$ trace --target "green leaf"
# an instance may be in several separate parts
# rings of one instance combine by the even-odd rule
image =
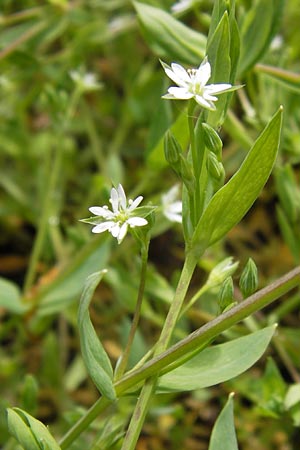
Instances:
[[[41,450],[35,439],[30,429],[24,422],[17,412],[13,411],[15,410],[10,408],[7,411],[7,418],[8,430],[11,436],[13,436],[22,446],[26,450]]]
[[[211,437],[210,439],[209,450],[238,450],[238,445],[235,430],[234,424],[233,403],[233,394],[230,394],[227,402],[216,421],[212,431]]]
[[[208,387],[232,379],[245,371],[253,365],[262,355],[265,351],[274,333],[276,326],[273,325],[248,335],[223,344],[212,346],[203,350],[202,352],[192,358],[186,363],[161,377],[159,383],[160,390],[165,391],[189,391]]]
[[[10,281],[0,277],[0,307],[4,308],[8,311],[12,313],[18,314],[22,314],[28,310],[28,305],[22,302],[21,298],[21,294],[19,289],[17,285]]]
[[[9,433],[22,445],[25,450],[42,450],[49,447],[52,450],[60,450],[60,447],[49,431],[47,427],[29,414],[19,408],[7,409]]]
[[[161,57],[189,64],[193,64],[198,66],[205,55],[206,38],[200,33],[193,30],[177,20],[165,11],[139,2],[134,3],[145,39],[154,53]]]
[[[279,21],[282,16],[283,0],[275,0],[271,2],[268,0],[261,0],[254,3],[253,7],[249,11],[245,19],[241,28],[241,54],[239,70],[242,73],[249,69],[264,55],[277,31]]]
[[[252,147],[240,168],[234,175],[212,198],[198,223],[192,239],[191,246],[196,253],[202,254],[205,249],[219,240],[241,220],[254,202],[268,179],[273,167],[276,158],[280,135],[282,115],[282,108],[280,108],[258,138]]]
[[[235,17],[235,0],[229,1],[220,0],[215,2],[209,32],[207,47],[207,53],[209,61],[212,67],[212,76],[209,82],[218,83],[228,82],[234,86],[240,51],[240,39],[239,32]],[[209,113],[208,122],[217,128],[223,123],[225,116],[232,94],[228,93],[221,96],[216,104],[217,108],[217,112]]]
[[[88,309],[92,297],[96,288],[106,271],[102,269],[102,271],[94,273],[87,278],[80,302],[78,314],[78,320],[79,332],[82,355],[88,372],[96,386],[103,395],[110,399],[115,399],[115,393],[112,382],[113,372],[110,361],[100,341],[99,340],[91,322]]]
[[[215,32],[210,41],[207,51],[208,59],[212,67],[212,75],[209,83],[229,83],[231,76],[231,64],[229,50],[230,52],[230,26],[227,12],[225,12],[215,31]],[[223,94],[218,100],[216,104],[216,111],[209,113],[207,123],[214,127],[220,126],[224,120],[225,112],[228,96],[230,94]]]

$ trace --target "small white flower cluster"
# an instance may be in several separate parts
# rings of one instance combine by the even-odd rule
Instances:
[[[207,84],[207,83],[211,76],[211,67],[206,57],[197,69],[190,69],[186,70],[180,65],[176,63],[172,63],[170,67],[162,61],[162,65],[168,77],[177,84],[178,87],[170,87],[167,94],[162,97],[166,99],[173,99],[186,100],[194,98],[197,103],[204,108],[213,111],[216,109],[214,104],[218,99],[214,96],[237,88],[228,83],[216,84]]]
[[[132,228],[138,226],[142,226],[147,225],[148,221],[141,217],[135,216],[135,210],[144,198],[140,195],[134,200],[128,199],[128,205],[124,189],[120,183],[117,188],[112,188],[110,200],[112,211],[106,205],[101,207],[97,206],[90,207],[89,211],[99,218],[99,222],[93,227],[92,232],[95,233],[101,233],[108,230],[118,241],[119,245],[122,242],[128,230],[128,226]]]

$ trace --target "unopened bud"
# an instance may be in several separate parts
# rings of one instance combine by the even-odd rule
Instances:
[[[256,291],[258,284],[258,273],[257,268],[254,261],[250,258],[249,259],[241,275],[239,283],[239,286],[244,298],[248,297]]]
[[[164,149],[165,157],[167,161],[173,169],[177,172],[179,167],[180,167],[180,155],[182,155],[182,150],[180,145],[174,135],[168,130],[166,134],[165,133],[164,144]]]
[[[226,278],[224,282],[222,284],[220,290],[218,294],[218,301],[219,307],[221,312],[224,312],[225,309],[234,302],[234,296],[233,298],[234,293],[234,289],[232,277],[231,276],[227,278]]]
[[[218,161],[217,157],[214,153],[210,152],[208,152],[207,161],[207,169],[212,178],[218,181],[219,181],[224,178],[225,174],[224,168],[222,163]]]
[[[181,154],[180,157],[180,168],[179,172],[180,176],[188,191],[192,194],[194,194],[195,184],[195,179],[192,166],[186,158]]]
[[[229,277],[234,273],[238,266],[239,262],[234,262],[233,264],[233,259],[232,257],[228,257],[214,267],[210,273],[207,282],[205,284],[211,288],[219,285],[222,283]]]
[[[223,147],[222,141],[219,136],[217,132],[211,126],[206,123],[202,123],[202,125],[204,132],[204,141],[206,146],[208,150],[216,155],[218,161],[222,161],[222,145]]]

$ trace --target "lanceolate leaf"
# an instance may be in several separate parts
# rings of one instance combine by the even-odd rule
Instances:
[[[11,409],[8,409],[7,413],[8,427],[10,433],[22,446],[26,450],[39,450],[49,448],[52,450],[60,450],[60,447],[49,431],[47,427],[29,414],[19,408],[15,408]]]
[[[193,30],[177,20],[165,11],[143,3],[135,2],[134,3],[145,38],[154,53],[169,60],[174,60],[178,62],[184,62],[193,65],[199,65],[205,54],[206,38],[200,33]]]
[[[197,253],[202,254],[205,249],[220,239],[243,218],[256,199],[268,179],[273,167],[276,158],[280,135],[282,115],[282,108],[280,108],[271,120],[265,129],[256,141],[239,169],[235,174],[212,198],[204,212],[197,226],[191,244],[191,248]]]
[[[105,271],[101,271],[92,274],[87,279],[86,283],[80,302],[78,314],[78,320],[80,341],[83,358],[88,372],[101,394],[111,399],[115,399],[115,394],[112,381],[113,376],[113,372],[110,361],[93,327],[89,314],[89,305],[94,292],[102,277]]]
[[[210,439],[209,450],[238,450],[238,445],[235,430],[234,424],[233,403],[233,394],[230,394],[227,402],[216,421]]]
[[[262,355],[265,351],[274,333],[276,326],[271,326],[245,336],[226,343],[209,347],[179,367],[161,377],[159,383],[160,390],[165,391],[186,391],[204,388],[215,385],[233,378],[250,368]]]

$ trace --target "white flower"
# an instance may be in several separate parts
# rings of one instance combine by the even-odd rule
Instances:
[[[199,69],[190,69],[186,70],[180,65],[176,63],[172,63],[170,68],[167,64],[162,62],[162,65],[168,77],[176,83],[180,87],[170,87],[167,94],[163,96],[163,98],[170,99],[176,99],[185,100],[194,98],[196,102],[204,108],[214,111],[216,108],[213,102],[218,100],[216,96],[214,96],[230,90],[234,90],[237,88],[228,83],[218,84],[214,84],[208,85],[207,83],[211,75],[211,67],[206,57],[198,68]]]
[[[132,228],[138,226],[143,226],[148,223],[146,219],[134,215],[134,211],[143,200],[143,196],[138,196],[134,201],[130,199],[128,201],[128,205],[124,189],[120,183],[117,188],[112,188],[110,200],[112,211],[106,205],[101,207],[98,206],[90,207],[89,211],[100,218],[100,223],[97,223],[92,230],[93,233],[101,233],[105,231],[109,231],[113,237],[117,238],[119,245],[127,234],[128,226]]]
[[[178,198],[179,192],[179,186],[175,185],[165,194],[162,195],[162,211],[166,218],[171,221],[181,223],[182,221],[182,202],[178,200],[175,200]]]
[[[69,72],[69,74],[73,81],[78,87],[82,92],[87,92],[97,90],[101,88],[103,86],[97,80],[95,74],[89,72],[85,73],[81,70],[73,70]]]

